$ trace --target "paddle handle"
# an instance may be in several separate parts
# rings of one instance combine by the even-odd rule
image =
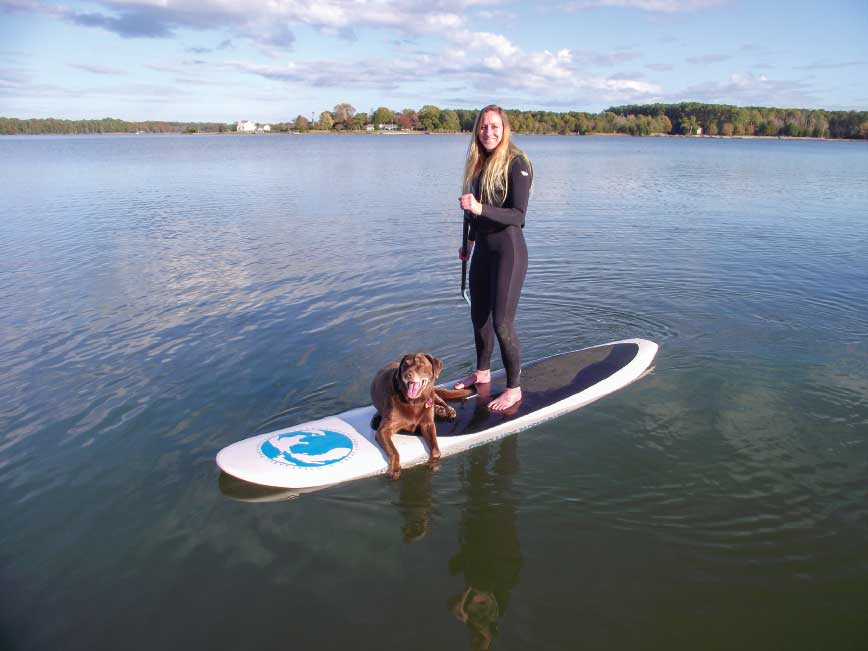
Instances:
[[[469,220],[465,217],[463,221],[462,252],[462,266],[461,289],[461,296],[465,298],[466,286],[467,258],[467,248],[469,228]]]

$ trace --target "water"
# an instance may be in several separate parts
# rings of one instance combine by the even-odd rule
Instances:
[[[537,171],[526,229],[531,265],[517,320],[526,359],[638,335],[661,344],[654,374],[591,406],[493,445],[444,461],[437,472],[416,468],[394,483],[379,477],[272,504],[237,501],[213,464],[217,450],[240,438],[368,403],[368,383],[377,369],[411,350],[431,351],[445,362],[444,378],[459,377],[472,367],[468,311],[459,296],[461,218],[456,208],[465,137],[85,136],[0,139],[0,600],[0,647],[17,649],[456,648],[541,649],[857,649],[868,641],[868,217],[868,151],[864,143],[675,139],[521,137]]]

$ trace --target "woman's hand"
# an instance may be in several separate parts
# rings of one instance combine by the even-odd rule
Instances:
[[[475,198],[470,192],[461,196],[459,200],[462,209],[468,211],[477,216],[481,215],[482,209],[482,204],[478,201]]]
[[[464,261],[468,260],[471,256],[472,250],[473,250],[474,242],[468,241],[466,249],[462,248],[458,250],[460,260]]]

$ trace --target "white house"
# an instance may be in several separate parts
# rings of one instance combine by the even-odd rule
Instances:
[[[271,131],[271,128],[269,124],[259,124],[252,121],[243,120],[237,122],[236,131],[240,133],[266,133]]]

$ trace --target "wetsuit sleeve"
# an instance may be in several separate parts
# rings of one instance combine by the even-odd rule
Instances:
[[[483,204],[480,217],[504,226],[514,225],[523,227],[527,208],[532,180],[532,173],[526,160],[520,156],[516,156],[510,165],[508,194],[502,207],[487,204]]]

